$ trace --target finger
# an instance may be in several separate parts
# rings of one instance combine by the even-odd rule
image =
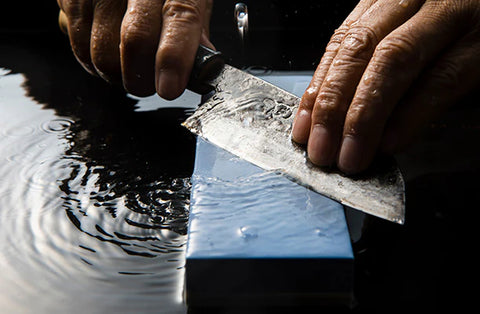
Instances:
[[[210,34],[210,19],[212,14],[213,6],[213,0],[206,0],[204,17],[203,22],[203,30],[205,34],[206,37],[208,38]]]
[[[382,150],[387,153],[394,153],[403,149],[411,143],[415,137],[426,124],[441,113],[480,83],[480,42],[480,34],[472,34],[462,39],[452,48],[441,56],[431,69],[422,74],[420,78],[402,102],[401,106],[396,107],[386,127],[382,140]]]
[[[354,173],[364,170],[371,162],[377,149],[387,119],[394,107],[422,70],[448,44],[453,41],[457,33],[454,20],[447,14],[440,13],[430,6],[423,6],[419,12],[408,21],[391,33],[378,45],[373,56],[358,85],[355,96],[352,101],[345,120],[342,143],[338,159],[338,165],[341,170],[347,173]]]
[[[158,94],[165,99],[174,99],[181,95],[186,87],[191,70],[193,66],[194,58],[201,38],[203,21],[206,7],[206,0],[166,0],[163,9],[163,24],[160,42],[156,57],[156,89]]]
[[[216,50],[215,46],[211,42],[208,35],[206,30],[204,30],[201,35],[200,42],[200,44],[209,48],[213,50]]]
[[[155,93],[155,57],[160,39],[162,24],[162,13],[163,1],[139,0],[130,0],[121,27],[121,38],[120,49],[122,76],[125,89],[132,94],[139,96],[148,96]]]
[[[65,34],[68,34],[68,20],[66,14],[61,10],[60,10],[58,18],[58,22],[60,30]]]
[[[363,73],[369,62],[378,43],[389,33],[410,18],[418,9],[421,1],[416,1],[408,6],[399,5],[398,0],[387,0],[374,3],[360,18],[357,22],[351,25],[342,42],[337,53],[330,66],[317,95],[312,113],[312,124],[307,149],[310,160],[314,163],[320,165],[329,165],[335,162],[342,136],[342,130],[346,113],[349,107],[357,86]]]
[[[216,49],[209,39],[210,33],[210,19],[212,14],[213,4],[213,0],[206,0],[206,7],[204,15],[202,32],[200,40],[200,44],[214,50],[216,50]]]
[[[119,81],[121,76],[119,44],[120,42],[120,30],[121,24],[126,8],[126,0],[96,0],[94,3],[94,16],[92,26],[91,34],[90,51],[93,64],[98,74],[104,79],[110,82]]]
[[[311,114],[318,92],[328,70],[351,24],[358,20],[363,14],[376,0],[364,0],[359,3],[349,15],[339,28],[335,31],[326,47],[325,51],[310,83],[308,87],[303,95],[299,105],[299,108],[295,117],[292,128],[292,139],[298,143],[303,144],[307,143],[310,131],[311,121]]]
[[[90,50],[90,38],[93,15],[93,10],[91,1],[58,1],[59,5],[66,16],[68,21],[67,26],[68,34],[73,52],[80,64],[91,74],[96,75],[96,72],[91,61]]]

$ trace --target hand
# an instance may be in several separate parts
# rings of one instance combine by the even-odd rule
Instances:
[[[293,126],[292,136],[295,141],[307,145],[309,159],[316,165],[331,165],[336,163],[340,170],[348,174],[360,172],[368,167],[377,151],[393,153],[405,148],[426,123],[476,86],[480,80],[480,1],[460,0],[362,0],[333,35],[310,84],[302,98]]]
[[[157,92],[162,98],[173,99],[181,95],[186,87],[196,52],[200,43],[213,48],[208,39],[208,26],[213,0],[56,0],[61,10],[59,20],[60,26],[68,32],[74,54],[83,67],[92,74],[98,75],[109,82],[122,82],[127,91],[138,96],[147,96]]]

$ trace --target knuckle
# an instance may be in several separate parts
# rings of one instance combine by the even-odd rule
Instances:
[[[316,100],[315,104],[314,109],[312,113],[313,120],[315,124],[320,124],[326,126],[326,127],[334,125],[342,124],[345,113],[345,109],[341,106],[333,99],[337,99],[337,95],[333,94],[328,95],[328,93],[324,92],[321,97]]]
[[[400,35],[395,35],[385,38],[377,47],[374,53],[373,58],[376,62],[380,63],[385,67],[390,67],[399,68],[410,67],[421,62],[421,57],[412,38],[407,35],[404,34]]]
[[[149,29],[143,25],[129,25],[122,28],[120,41],[122,49],[139,49],[140,47],[145,48],[145,46],[153,46],[152,42],[153,40],[151,33]]]
[[[477,0],[447,1],[427,1],[423,6],[428,9],[428,13],[427,18],[435,22],[446,23],[452,22],[457,24],[457,26],[471,28],[471,26],[478,25],[478,20],[480,8]]]
[[[192,24],[201,24],[201,14],[199,6],[196,1],[190,0],[167,0],[163,7],[163,14],[164,18],[171,18],[177,21]]]
[[[437,64],[435,69],[430,74],[431,85],[438,89],[442,89],[455,90],[459,88],[460,84],[460,68],[458,64],[453,60],[444,60]]]
[[[157,62],[157,67],[161,69],[183,69],[185,66],[184,54],[180,53],[174,43],[170,44],[166,43],[163,43],[159,51]]]
[[[121,45],[122,49],[128,48],[129,49],[155,50],[158,45],[160,35],[161,23],[161,18],[160,13],[161,7],[152,6],[146,7],[137,7],[134,5],[126,11],[121,23],[120,36]]]
[[[303,95],[299,106],[303,109],[310,111],[313,109],[315,101],[318,91],[315,87],[309,87],[305,92]]]
[[[72,6],[75,6],[75,1],[71,0],[57,0],[57,2],[60,8],[66,13],[67,13],[71,10]]]
[[[336,29],[331,37],[326,49],[327,52],[333,51],[336,52],[340,46],[348,30],[348,26],[343,25]]]
[[[346,120],[347,122],[344,129],[344,133],[350,136],[359,137],[368,137],[373,131],[383,129],[384,124],[385,120],[380,117],[373,107],[364,102],[358,101],[354,101],[350,107],[346,115]]]
[[[86,14],[87,8],[87,6],[83,3],[79,1],[71,0],[62,0],[64,1],[60,1],[61,5],[60,6],[65,13],[68,19],[69,18],[79,18]]]
[[[323,84],[322,88],[318,94],[318,98],[324,101],[336,102],[338,99],[342,98],[343,94],[339,85],[335,83],[331,82],[324,82],[329,84]]]
[[[378,40],[375,31],[369,27],[363,26],[353,26],[348,32],[342,42],[341,49],[341,55],[354,60],[364,61],[369,60],[378,43]]]
[[[349,111],[346,116],[346,122],[344,128],[344,136],[349,136],[355,138],[360,138],[364,136],[364,130],[363,123],[358,118],[358,116],[353,113],[349,110]]]
[[[356,112],[356,114],[361,116],[365,116],[365,112],[367,108],[380,108],[384,109],[385,105],[384,98],[382,93],[376,89],[371,89],[367,87],[363,89],[358,89],[352,102],[352,112]]]

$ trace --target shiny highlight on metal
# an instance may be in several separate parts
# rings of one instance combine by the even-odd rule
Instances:
[[[298,145],[291,140],[291,127],[300,99],[293,95],[265,81],[226,64],[223,70],[218,77],[209,82],[214,88],[214,94],[191,116],[183,124],[189,130],[216,145],[264,169],[282,174],[295,182],[348,206],[403,225],[405,212],[404,180],[393,158],[378,160],[370,170],[360,176],[348,177],[336,170],[317,167],[309,162],[304,147]]]

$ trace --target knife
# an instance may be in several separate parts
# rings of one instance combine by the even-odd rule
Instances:
[[[225,63],[221,53],[200,45],[195,61],[188,88],[195,92],[205,95],[206,101],[182,124],[193,133],[247,161],[266,170],[279,173],[299,184],[337,201],[344,205],[403,225],[405,218],[405,191],[403,177],[393,157],[378,158],[366,172],[355,176],[347,176],[335,169],[315,166],[308,160],[305,147],[294,143],[291,138],[291,125],[301,99],[259,78],[249,74]]]

